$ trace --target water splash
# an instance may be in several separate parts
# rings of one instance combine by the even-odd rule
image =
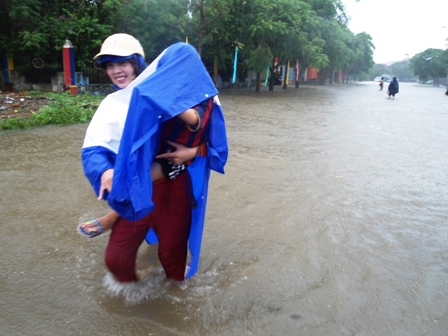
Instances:
[[[167,298],[174,302],[183,301],[172,293],[173,287],[182,290],[186,289],[186,282],[180,282],[167,279],[161,267],[156,274],[152,273],[151,276],[144,278],[138,282],[124,283],[117,281],[111,273],[106,274],[103,280],[103,285],[107,294],[111,297],[122,297],[124,300],[126,305],[130,306],[134,306],[146,301],[152,301],[163,298],[166,300]]]

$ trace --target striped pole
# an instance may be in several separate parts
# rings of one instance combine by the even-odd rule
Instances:
[[[8,92],[13,92],[13,83],[11,83],[11,75],[10,71],[15,69],[14,68],[13,62],[12,58],[9,58],[6,49],[2,50],[3,61],[2,63],[4,72],[5,86],[5,91]]]
[[[281,84],[285,85],[285,76],[286,70],[285,72],[285,68],[284,66],[280,68],[282,68],[282,70],[281,79],[283,83]]]
[[[237,67],[238,51],[238,46],[235,47],[234,64],[233,69],[232,84],[234,84],[236,80],[237,74]]]
[[[290,62],[288,59],[287,65],[285,79],[285,86],[288,86],[289,82],[289,78],[290,66]]]
[[[78,93],[78,89],[76,85],[75,73],[74,54],[74,50],[72,45],[70,41],[66,39],[66,42],[63,47],[63,61],[64,71],[65,85],[70,88],[70,94],[75,95]]]
[[[3,53],[3,68],[5,75],[5,83],[9,83],[10,81],[9,69],[8,64],[8,60],[6,50],[3,50],[2,55]]]
[[[265,82],[265,86],[268,86],[269,75],[269,71],[270,65],[268,64],[266,72]]]
[[[299,80],[299,62],[297,58],[296,63],[296,82],[300,81]]]

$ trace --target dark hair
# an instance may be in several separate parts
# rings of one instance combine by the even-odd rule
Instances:
[[[135,66],[134,67],[136,70],[136,76],[138,76],[147,68],[148,64],[145,63],[145,61],[144,57],[138,54],[133,54],[133,56],[132,60],[136,61],[135,62]]]
[[[134,69],[134,73],[136,77],[142,72],[138,70],[140,69],[139,68],[137,62],[135,58],[130,58],[128,61],[130,62]]]

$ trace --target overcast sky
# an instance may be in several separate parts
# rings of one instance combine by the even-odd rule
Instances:
[[[448,27],[448,0],[361,0],[357,2],[353,0],[341,0],[345,6],[347,15],[351,18],[349,25],[350,30],[354,33],[366,32],[370,35],[376,48],[374,52],[374,63],[386,63],[392,61],[399,61],[412,56],[429,48],[442,49],[447,49]]]

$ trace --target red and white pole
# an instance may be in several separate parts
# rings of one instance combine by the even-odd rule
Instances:
[[[72,45],[70,41],[66,39],[66,42],[63,47],[63,61],[64,71],[65,85],[70,88],[70,93],[75,96],[78,92],[78,89],[76,85],[75,73],[74,50]]]

